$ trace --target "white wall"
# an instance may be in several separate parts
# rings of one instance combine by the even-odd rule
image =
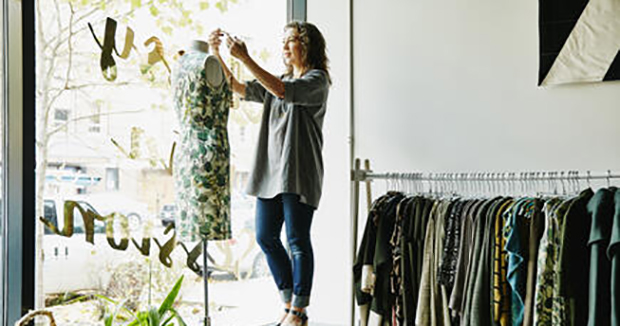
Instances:
[[[376,171],[505,171],[574,169],[599,171],[620,170],[620,86],[619,82],[554,87],[546,89],[537,87],[538,65],[538,1],[454,0],[394,0],[387,2],[362,0],[354,3],[354,47],[356,156],[370,159]]]
[[[538,65],[538,1],[456,0],[392,0],[388,2],[360,0],[354,3],[354,52],[355,157],[370,158],[374,171],[507,171],[576,169],[597,171],[620,170],[620,86],[619,82],[554,87],[546,89],[537,87]],[[348,321],[348,286],[351,263],[349,259],[349,196],[347,139],[349,128],[349,1],[314,0],[308,3],[308,20],[317,24],[326,37],[335,81],[331,94],[325,128],[326,181],[324,198],[316,217],[313,231],[317,267],[311,312],[316,321],[344,324]]]
[[[330,93],[324,127],[324,152],[325,175],[322,198],[319,209],[315,215],[312,232],[315,257],[315,277],[309,315],[312,321],[324,324],[346,325],[349,309],[349,291],[351,263],[349,257],[349,145],[348,141],[349,131],[349,34],[348,1],[313,0],[308,2],[308,21],[316,24],[326,39],[333,83]]]

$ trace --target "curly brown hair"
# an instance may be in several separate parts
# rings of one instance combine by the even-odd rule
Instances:
[[[329,61],[326,52],[326,43],[323,36],[316,26],[308,22],[296,21],[292,21],[285,26],[284,30],[291,28],[296,30],[299,35],[301,45],[302,55],[305,65],[309,69],[319,69],[324,71],[327,75],[330,83],[331,83],[331,78],[329,74]],[[287,65],[286,75],[292,76],[293,72],[293,66]]]

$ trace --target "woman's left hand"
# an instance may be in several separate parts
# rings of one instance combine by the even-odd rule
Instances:
[[[239,39],[235,37],[235,38],[228,36],[226,41],[231,55],[232,56],[238,59],[242,62],[246,60],[249,56],[245,43]]]

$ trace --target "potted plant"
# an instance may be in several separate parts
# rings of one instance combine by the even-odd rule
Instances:
[[[179,293],[183,279],[182,275],[177,281],[160,306],[161,307],[149,306],[146,310],[138,311],[132,311],[125,307],[125,301],[118,302],[102,295],[98,295],[96,296],[115,305],[116,305],[113,314],[104,316],[104,326],[112,326],[121,311],[126,312],[134,318],[127,326],[167,326],[176,325],[173,323],[176,319],[177,326],[187,326],[178,312],[174,309],[173,305]]]

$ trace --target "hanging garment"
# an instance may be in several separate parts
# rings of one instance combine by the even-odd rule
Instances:
[[[538,252],[540,241],[544,231],[544,216],[542,211],[543,203],[540,199],[534,199],[531,204],[529,214],[525,217],[529,219],[529,236],[527,256],[526,292],[524,303],[524,313],[523,326],[532,326],[534,322],[534,307],[536,284],[536,280],[538,256]]]
[[[196,51],[191,51],[180,57],[175,65],[172,77],[172,86],[174,90],[174,108],[180,127],[180,138],[174,155],[174,167],[176,202],[179,209],[175,225],[177,238],[182,241],[195,241],[200,239],[213,240],[222,240],[231,238],[229,172],[229,146],[227,130],[228,115],[232,100],[232,92],[223,78],[217,86],[211,84],[206,78],[205,67],[206,60],[218,60],[208,54]],[[209,65],[216,67],[221,70],[220,65]]]
[[[453,202],[445,200],[436,202],[431,213],[427,226],[426,235],[424,246],[424,261],[422,269],[422,276],[420,286],[420,291],[418,297],[418,305],[416,313],[416,325],[427,326],[438,326],[451,325],[451,320],[448,308],[448,299],[444,289],[437,283],[437,271],[441,261],[440,257],[443,252],[444,231],[444,222],[446,213],[450,208]]]
[[[386,205],[378,224],[375,254],[373,262],[373,267],[376,276],[374,293],[371,305],[371,312],[382,317],[383,319],[388,321],[392,320],[392,309],[394,302],[394,297],[391,292],[390,281],[390,273],[392,269],[392,251],[389,242],[391,236],[393,232],[395,217],[396,219],[396,210],[401,201],[405,198],[400,193],[393,196]]]
[[[482,207],[478,210],[473,222],[473,234],[474,234],[470,258],[470,262],[467,274],[465,280],[465,288],[463,302],[463,310],[461,320],[461,325],[466,326],[477,326],[471,324],[472,321],[471,316],[475,285],[478,270],[479,270],[485,231],[485,227],[489,210],[491,210],[497,202],[498,198],[494,198],[485,201]]]
[[[354,277],[356,289],[356,294],[358,305],[365,305],[370,304],[370,311],[367,325],[372,326],[382,325],[385,321],[392,321],[391,315],[394,299],[391,293],[390,282],[390,272],[392,268],[392,259],[389,241],[392,234],[398,205],[404,197],[401,193],[392,192],[382,197],[373,204],[369,214],[365,232],[354,269]],[[363,279],[363,270],[367,270],[375,276],[371,278],[373,284],[367,287],[362,284]]]
[[[487,201],[486,207],[479,211],[479,215],[476,219],[473,259],[471,264],[470,273],[467,282],[467,294],[465,298],[465,308],[461,322],[461,325],[482,326],[490,325],[491,310],[490,297],[491,291],[490,287],[491,283],[490,268],[491,267],[489,238],[491,233],[489,224],[493,219],[492,217],[506,199],[498,197]]]
[[[404,236],[407,252],[404,256],[406,260],[404,264],[407,270],[404,274],[403,282],[404,282],[403,300],[405,325],[415,325],[415,319],[417,314],[418,300],[418,296],[420,288],[424,258],[424,242],[426,235],[426,228],[434,202],[433,200],[421,197],[416,197],[413,202],[412,215],[405,225]]]
[[[607,253],[612,265],[611,274],[611,325],[616,326],[620,325],[620,254],[619,250],[620,240],[620,191],[616,190],[614,198],[615,207],[613,220],[612,235]]]
[[[395,298],[394,309],[394,319],[392,324],[396,326],[404,325],[406,316],[404,307],[405,293],[411,288],[404,285],[404,273],[410,272],[410,268],[408,268],[409,259],[405,258],[408,253],[407,245],[408,237],[404,237],[404,232],[408,226],[408,223],[411,219],[412,202],[416,199],[412,197],[403,200],[398,204],[395,225],[392,237],[389,242],[392,248],[392,256],[393,262],[392,271],[390,275],[391,287],[392,294]]]
[[[503,232],[506,221],[509,218],[508,213],[514,203],[513,198],[506,202],[497,214],[493,231],[494,238],[493,247],[493,308],[492,312],[493,320],[493,325],[502,326],[511,326],[511,296],[510,287],[507,280],[508,260],[508,253],[505,248],[506,244],[506,239]]]
[[[613,225],[614,205],[614,197],[615,189],[599,189],[588,204],[588,210],[592,216],[592,221],[589,240],[588,244],[590,249],[589,297],[588,326],[610,325],[611,311],[611,293],[610,289],[611,283],[611,264],[606,254],[610,240],[611,230]]]
[[[534,324],[538,326],[548,325],[552,325],[553,305],[553,288],[555,279],[554,276],[554,265],[557,260],[555,253],[555,247],[559,238],[557,235],[559,227],[557,222],[556,213],[557,207],[562,204],[562,200],[557,197],[546,202],[543,208],[545,215],[545,227],[539,245],[535,295]]]
[[[481,244],[480,256],[475,276],[468,324],[476,326],[488,326],[492,325],[492,301],[491,297],[492,293],[492,277],[493,227],[498,215],[502,215],[511,204],[512,198],[501,198],[494,201],[487,213],[483,231],[483,238]]]
[[[524,311],[524,304],[526,293],[527,267],[527,261],[528,256],[527,251],[529,240],[529,225],[528,221],[524,215],[524,212],[530,204],[530,198],[522,198],[515,203],[510,216],[505,227],[505,235],[507,239],[506,246],[509,258],[507,279],[511,287],[511,294],[512,292],[511,303],[512,307],[511,312],[512,321],[513,325],[521,325],[523,321]]]
[[[373,268],[374,253],[376,248],[377,228],[380,216],[379,212],[392,194],[389,193],[380,197],[372,203],[367,219],[361,243],[359,247],[355,264],[353,268],[355,289],[356,293],[356,300],[361,309],[368,313],[370,304],[374,290],[374,286],[375,276]],[[366,315],[366,318],[362,318],[362,325],[367,325],[368,320]]]
[[[460,227],[461,221],[460,217],[465,203],[464,201],[457,201],[452,207],[452,208],[447,214],[446,218],[444,249],[437,278],[438,282],[445,288],[448,297],[451,295],[454,284],[455,277],[457,266],[458,253],[460,240]]]
[[[561,310],[565,311],[565,320],[567,326],[578,326],[587,324],[588,312],[588,283],[589,265],[588,236],[589,238],[591,219],[586,207],[594,194],[591,189],[586,189],[573,201],[567,212],[560,230],[560,244],[558,261],[554,264],[558,270],[556,274],[557,280],[554,287],[554,297],[558,298],[558,302],[564,306]]]
[[[461,237],[457,262],[457,268],[453,290],[450,299],[449,307],[453,310],[453,315],[459,318],[462,316],[464,309],[464,304],[466,292],[466,281],[471,261],[471,255],[473,250],[474,234],[474,217],[478,215],[478,211],[483,207],[486,201],[482,200],[473,200],[470,204],[464,211],[461,220]]]

